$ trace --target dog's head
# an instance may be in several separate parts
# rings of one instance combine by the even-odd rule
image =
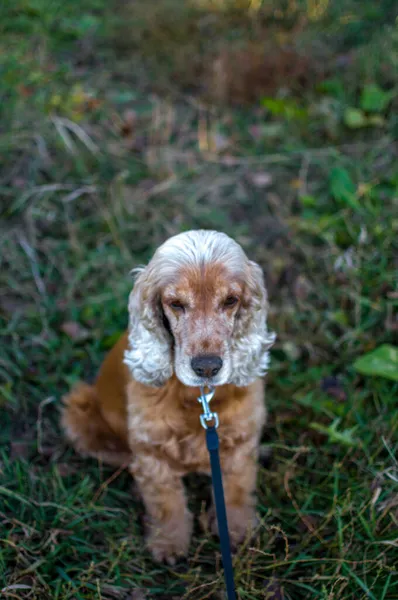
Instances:
[[[240,386],[247,385],[266,372],[268,364],[268,350],[276,337],[266,329],[267,298],[261,269],[255,262],[249,261],[239,244],[223,233],[199,230],[182,233],[171,238],[158,249],[147,267],[138,269],[135,285],[129,300],[129,348],[125,354],[125,362],[136,380],[148,385],[162,386],[174,372],[182,383],[189,386],[233,384]]]

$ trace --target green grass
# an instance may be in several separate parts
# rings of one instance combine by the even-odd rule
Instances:
[[[342,47],[348,67],[335,66],[323,83],[307,87],[302,94],[284,93],[248,108],[212,107],[186,92],[186,81],[172,80],[163,60],[187,74],[186,43],[208,60],[215,48],[194,38],[201,13],[176,1],[173,28],[181,28],[178,39],[162,24],[164,4],[136,4],[145,21],[134,19],[134,10],[100,0],[76,1],[21,0],[0,8],[0,199],[0,589],[4,598],[67,599],[140,598],[139,590],[146,590],[147,598],[222,598],[223,582],[217,541],[196,530],[188,560],[172,568],[155,565],[144,546],[141,505],[129,476],[75,455],[64,443],[57,423],[61,396],[75,380],[93,377],[105,353],[125,327],[131,267],[146,261],[159,243],[173,233],[193,227],[220,228],[235,237],[265,270],[271,301],[270,326],[278,333],[266,390],[270,419],[262,440],[264,455],[258,481],[258,512],[261,522],[256,540],[243,546],[234,560],[239,599],[390,600],[398,598],[398,441],[397,382],[358,374],[352,365],[359,356],[385,343],[395,343],[397,328],[398,173],[397,168],[397,30],[391,17],[392,3],[350,2],[342,13],[341,4],[330,2],[321,20],[308,22],[295,41],[304,48],[319,47],[330,63]],[[253,15],[245,9],[215,15],[209,21],[229,44],[240,43],[253,34]],[[291,29],[297,16],[277,18],[265,1],[260,16],[269,27]],[[197,512],[207,495],[195,478],[189,478],[190,501]],[[378,86],[378,110],[367,110],[365,98],[374,84]],[[367,126],[352,127],[352,109],[359,110]],[[162,30],[163,58],[155,42]],[[311,3],[298,3],[298,12],[305,14]],[[72,335],[65,333],[68,322],[76,324]]]

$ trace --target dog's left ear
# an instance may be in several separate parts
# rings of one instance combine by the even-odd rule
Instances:
[[[254,261],[248,261],[246,280],[247,290],[243,305],[239,313],[232,342],[232,351],[233,371],[231,383],[241,386],[246,386],[266,373],[269,365],[269,349],[273,344],[276,338],[276,334],[267,330],[267,320],[268,302],[262,269]]]
[[[170,333],[165,329],[158,292],[151,281],[149,267],[139,271],[133,290],[130,294],[128,307],[129,313],[129,348],[125,351],[124,362],[128,367],[134,379],[144,384],[157,387],[163,386],[173,373],[172,358],[172,342]]]

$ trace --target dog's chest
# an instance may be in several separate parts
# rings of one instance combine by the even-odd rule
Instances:
[[[130,414],[129,423],[130,442],[133,452],[135,447],[142,449],[143,445],[151,452],[155,453],[160,459],[165,460],[175,469],[184,473],[195,472],[210,473],[210,466],[208,452],[206,445],[205,431],[200,425],[193,429],[185,426],[182,422],[178,428],[173,424],[168,423],[166,419],[162,421],[158,420],[155,426],[150,424],[142,414]],[[218,431],[220,442],[220,451],[221,457],[239,441],[232,433],[230,427],[221,425]]]
[[[210,467],[205,432],[200,423],[201,408],[195,397],[180,397],[173,393],[172,398],[178,398],[178,403],[172,403],[169,396],[162,402],[151,402],[151,398],[131,394],[128,406],[128,424],[130,445],[133,453],[151,454],[159,460],[168,462],[172,468],[182,474],[193,472],[209,473]],[[213,403],[212,408],[219,414],[220,424],[218,431],[220,443],[220,455],[222,463],[235,453],[241,445],[250,440],[256,445],[265,417],[262,383],[259,381],[243,394],[235,391],[226,391],[228,398],[222,398],[222,389],[218,390],[218,402]]]
[[[170,460],[177,463],[182,466],[186,473],[191,472],[199,472],[208,473],[210,469],[210,465],[206,446],[205,433],[203,429],[197,433],[186,434],[183,438],[177,435],[172,437],[170,441],[164,445],[164,450]]]

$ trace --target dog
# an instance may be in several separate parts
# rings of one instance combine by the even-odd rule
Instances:
[[[62,424],[67,437],[78,452],[117,466],[126,465],[135,479],[146,509],[148,528],[147,542],[155,560],[173,564],[177,558],[188,554],[194,518],[188,509],[182,477],[191,472],[210,474],[210,468],[204,433],[200,421],[199,386],[215,386],[216,390],[210,407],[219,414],[220,453],[231,543],[235,545],[242,541],[255,524],[255,491],[259,440],[266,417],[263,379],[269,363],[269,350],[276,336],[267,330],[267,294],[260,266],[248,259],[240,245],[222,232],[195,230],[175,235],[160,246],[147,266],[136,269],[136,280],[128,302],[129,322],[128,329],[105,358],[94,385],[80,383],[64,399]],[[213,506],[208,513],[208,524],[213,532],[218,533]]]

